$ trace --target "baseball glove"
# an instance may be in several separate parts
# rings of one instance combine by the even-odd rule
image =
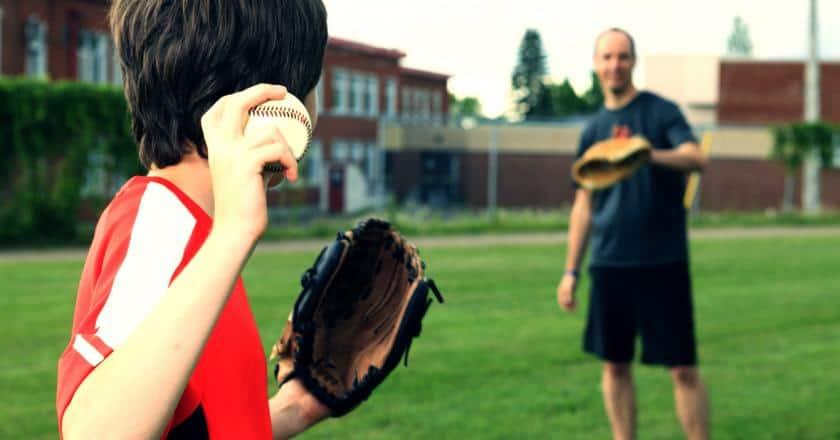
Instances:
[[[640,136],[635,136],[628,138],[612,138],[596,143],[584,153],[582,157],[575,162],[572,168],[572,177],[582,187],[592,190],[596,190],[606,188],[628,177],[649,160],[651,153],[651,148],[646,139]]]
[[[421,333],[421,322],[431,303],[430,290],[441,304],[443,299],[433,280],[424,277],[424,266],[414,246],[408,243],[386,221],[368,218],[351,231],[339,233],[335,241],[323,249],[312,267],[303,274],[301,281],[302,289],[279,340],[273,347],[271,358],[277,361],[275,375],[279,385],[295,377],[322,403],[331,409],[331,416],[343,416],[364,401],[398,364],[404,355],[406,366],[411,341]]]

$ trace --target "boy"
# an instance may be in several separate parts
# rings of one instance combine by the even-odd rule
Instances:
[[[267,225],[265,190],[268,180],[297,179],[297,164],[278,130],[270,128],[247,138],[242,133],[249,109],[269,99],[281,99],[287,92],[303,98],[314,122],[316,117],[314,89],[320,76],[327,37],[326,14],[321,0],[253,0],[246,2],[223,0],[114,0],[110,13],[111,27],[122,64],[125,92],[142,163],[149,169],[149,175],[134,177],[117,193],[100,218],[80,281],[70,341],[58,365],[57,415],[62,438],[287,438],[329,416],[329,411],[293,380],[268,400],[265,357],[240,274],[256,242]],[[261,171],[267,162],[280,162],[285,169],[282,175],[268,176]]]

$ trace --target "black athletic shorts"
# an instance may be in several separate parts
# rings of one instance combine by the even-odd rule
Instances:
[[[584,337],[584,350],[606,361],[618,363],[630,363],[633,359],[637,333],[641,338],[642,353],[641,362],[645,364],[672,366],[697,365],[697,360],[691,292],[691,280],[687,261],[671,264],[648,267],[590,267],[591,291],[587,321]]]

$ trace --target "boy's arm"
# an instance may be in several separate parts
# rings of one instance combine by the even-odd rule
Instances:
[[[331,415],[329,409],[308,392],[298,379],[292,379],[284,384],[279,390],[269,401],[269,406],[274,440],[287,439],[302,432]]]
[[[292,180],[297,178],[296,162],[279,134],[275,131],[246,139],[242,133],[248,109],[269,99],[282,99],[286,92],[284,87],[261,85],[221,98],[201,119],[207,144],[214,194],[214,226],[203,246],[168,289],[162,300],[129,335],[121,346],[101,362],[78,387],[62,418],[62,433],[64,439],[89,438],[159,438],[169,421],[203,348],[254,245],[267,223],[262,167],[266,162],[279,161],[287,168],[286,177]],[[125,374],[130,371],[141,371],[143,374]]]

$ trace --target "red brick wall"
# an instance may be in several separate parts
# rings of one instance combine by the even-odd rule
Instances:
[[[322,142],[324,154],[324,159],[331,159],[331,148],[335,139],[340,139],[354,141],[358,140],[370,143],[376,142],[378,133],[378,124],[377,120],[369,118],[349,116],[333,116],[328,114],[320,116],[313,137]]]
[[[442,110],[441,110],[445,120],[449,110],[449,100],[447,84],[447,79],[441,78],[435,78],[412,75],[404,72],[401,77],[398,95],[398,109],[402,112],[402,107],[399,102],[402,98],[402,93],[401,91],[403,86],[415,88],[420,88],[428,90],[434,93],[440,93],[442,97]]]
[[[461,164],[462,185],[461,190],[465,205],[471,207],[483,207],[487,205],[487,184],[488,154],[484,152],[475,152],[473,153],[465,153],[462,159]]]
[[[784,186],[784,168],[770,161],[751,159],[715,159],[704,174],[701,186],[701,209],[711,211],[734,210],[740,211],[772,209],[778,209],[782,206]],[[821,202],[826,209],[840,208],[840,169],[824,169],[821,174]],[[795,177],[795,203],[798,207],[801,202],[802,180],[798,171]]]
[[[784,172],[782,167],[770,161],[753,159],[719,159],[714,159],[702,177],[699,197],[701,210],[708,211],[756,211],[781,208],[784,188]],[[570,206],[574,195],[569,173],[574,158],[569,155],[532,154],[503,154],[499,158],[498,205],[502,207],[522,207],[553,208]],[[488,155],[483,152],[470,152],[461,154],[461,191],[466,207],[485,207],[487,202],[487,175]],[[419,181],[420,151],[397,152],[400,174],[394,178],[394,189],[399,198],[414,189]],[[821,201],[827,209],[840,208],[840,169],[830,169],[822,171],[821,190]],[[801,191],[801,179],[797,175],[796,182],[795,203],[799,203]]]
[[[840,169],[834,169],[823,170],[821,177],[821,200],[824,208],[836,210],[840,209]]]
[[[761,124],[800,121],[804,116],[804,80],[805,68],[803,62],[722,62],[720,66],[718,114],[718,122],[722,124]],[[840,63],[822,63],[821,68],[821,119],[840,123]]]
[[[762,123],[801,120],[803,116],[804,66],[800,63],[721,62],[719,82],[718,123],[725,124]]]
[[[390,175],[387,183],[391,185],[388,190],[393,191],[399,201],[408,195],[418,190],[419,184],[421,180],[421,152],[416,150],[409,150],[391,154],[390,164],[389,162]]]
[[[357,53],[339,48],[329,44],[325,53],[324,64],[324,73],[322,78],[323,106],[322,111],[327,112],[331,111],[334,105],[333,100],[332,84],[333,78],[332,72],[336,67],[362,73],[378,75],[379,80],[379,103],[380,115],[386,111],[386,82],[389,77],[396,79],[399,89],[399,60],[395,58],[379,57],[373,55]],[[399,94],[397,100],[399,110]]]
[[[834,122],[840,122],[840,63],[824,63],[821,67],[820,77],[821,89],[821,111],[822,119],[828,120]]]
[[[540,154],[503,154],[499,156],[498,162],[497,205],[504,207],[560,207],[570,205],[574,195],[569,172],[573,160],[572,156]],[[462,161],[462,191],[466,205],[473,207],[485,206],[487,202],[487,177],[488,157],[487,153],[466,153]]]
[[[784,188],[784,172],[781,166],[769,161],[762,160],[714,159],[702,176],[700,191],[700,206],[702,210],[718,211],[725,210],[745,211],[750,210],[762,210],[770,208],[777,208],[781,206]]]
[[[108,32],[107,18],[108,0],[66,0],[62,1],[48,0],[0,0],[0,5],[3,9],[2,64],[2,73],[8,75],[24,75],[25,59],[25,48],[24,25],[31,14],[47,24],[47,38],[48,52],[47,69],[52,79],[74,79],[77,73],[76,58],[79,31],[84,29]]]

